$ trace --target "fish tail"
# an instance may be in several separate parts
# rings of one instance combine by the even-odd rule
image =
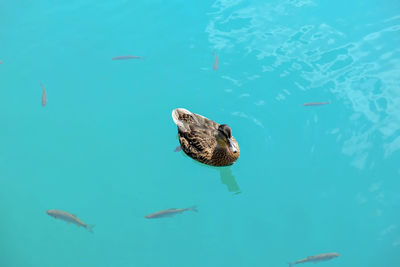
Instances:
[[[85,227],[90,233],[94,233],[93,230],[93,229],[95,225],[87,224],[89,225],[85,225],[87,226]]]
[[[186,209],[190,211],[198,212],[197,206],[193,206],[188,208]]]

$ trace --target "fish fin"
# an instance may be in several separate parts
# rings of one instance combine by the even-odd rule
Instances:
[[[194,212],[198,212],[197,206],[193,206],[188,208],[187,209],[187,210],[194,211]]]
[[[289,261],[288,265],[289,263],[289,267],[291,267],[295,264],[294,263],[290,263]]]
[[[95,233],[93,231],[93,229],[95,225],[89,224],[84,227],[91,233]]]

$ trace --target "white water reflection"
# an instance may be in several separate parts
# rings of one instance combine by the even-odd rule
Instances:
[[[232,115],[243,118],[248,119],[254,123],[258,126],[264,128],[263,124],[256,118],[252,116],[250,116],[243,112],[237,111],[233,112],[232,111]]]
[[[220,77],[224,79],[225,79],[231,82],[236,86],[240,87],[242,85],[238,80],[226,75]]]
[[[277,1],[273,3],[248,3],[241,1],[225,1],[215,1],[213,7],[215,12],[210,13],[210,21],[206,28],[209,40],[214,49],[223,50],[227,53],[238,50],[248,57],[254,57],[254,64],[259,67],[258,73],[252,73],[252,77],[261,77],[270,72],[277,72],[280,78],[290,80],[292,87],[302,91],[309,91],[317,89],[326,90],[334,94],[353,114],[349,119],[353,126],[351,130],[337,132],[338,138],[342,143],[342,153],[352,157],[352,166],[362,169],[374,165],[370,155],[372,149],[383,150],[382,156],[387,158],[400,149],[400,85],[398,81],[400,70],[400,48],[396,44],[400,43],[400,16],[394,16],[374,25],[374,31],[367,31],[372,25],[360,28],[358,37],[338,29],[326,22],[312,24],[296,25],[298,21],[290,23],[285,17],[298,15],[301,11],[315,8],[316,4],[312,1]],[[286,100],[291,92],[276,90],[275,101]],[[231,80],[237,87],[244,82],[239,78],[233,79],[226,76],[222,78]],[[296,79],[290,79],[290,75],[296,75]],[[383,147],[374,147],[383,142]]]

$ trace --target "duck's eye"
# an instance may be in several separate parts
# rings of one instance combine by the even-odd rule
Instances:
[[[227,127],[226,129],[225,127],[225,133],[227,137],[227,138],[231,138],[232,137],[231,130],[231,129]]]
[[[232,137],[231,130],[229,126],[225,124],[221,124],[223,125],[220,125],[218,129],[226,138],[230,138]]]

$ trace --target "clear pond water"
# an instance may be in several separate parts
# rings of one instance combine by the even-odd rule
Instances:
[[[317,264],[326,267],[334,266],[395,267],[400,265],[400,1],[346,1],[286,0],[258,1],[223,0],[213,1],[34,1],[0,1],[0,267],[133,266],[179,267],[264,266],[279,267],[311,255],[337,251],[341,257]],[[174,150],[178,146],[177,129],[171,118],[171,111],[179,106],[230,126],[242,152],[234,166],[219,168],[205,166]],[[61,209],[75,214],[86,223],[95,225],[93,234],[82,228],[50,217],[45,212],[49,209]],[[186,212],[170,218],[148,220],[144,215],[171,208],[184,208],[197,205],[198,212]],[[46,88],[47,106],[41,107],[41,82]],[[125,55],[141,56],[145,59],[114,60],[110,58]],[[320,106],[302,106],[311,102],[329,102]],[[213,71],[214,53],[218,56],[218,69]]]

